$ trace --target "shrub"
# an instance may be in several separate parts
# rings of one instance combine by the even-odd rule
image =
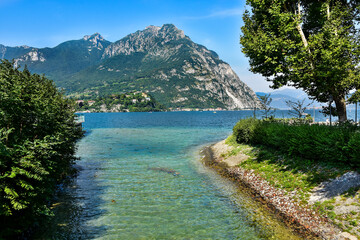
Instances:
[[[234,136],[236,136],[236,141],[240,143],[248,143],[253,139],[255,130],[260,123],[260,120],[253,118],[249,118],[241,120],[234,126],[233,131]]]
[[[232,130],[237,142],[242,143],[261,144],[275,149],[294,157],[301,157],[317,161],[328,162],[334,162],[342,164],[350,164],[359,166],[360,160],[360,132],[356,129],[360,129],[356,125],[349,123],[333,126],[320,125],[316,124],[310,125],[301,121],[272,119],[262,120],[250,119],[246,119],[238,122]]]
[[[350,159],[352,163],[358,167],[360,167],[360,132],[358,131],[356,132],[354,132],[350,138],[346,149]]]
[[[34,222],[50,212],[48,205],[59,181],[71,172],[71,165],[74,161],[75,143],[82,135],[82,130],[75,124],[74,106],[73,102],[60,93],[51,81],[42,76],[31,74],[28,70],[20,71],[13,67],[13,63],[3,60],[0,64],[0,196],[0,219],[2,223],[0,234],[0,238],[16,234],[26,229]]]

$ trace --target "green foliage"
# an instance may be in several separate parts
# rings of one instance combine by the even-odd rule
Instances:
[[[167,109],[161,104],[154,99],[151,95],[139,92],[134,93],[114,94],[106,96],[96,98],[92,99],[93,98],[88,98],[82,102],[75,106],[77,111],[82,111],[101,112],[103,107],[105,107],[107,111],[115,111],[119,112],[123,111],[123,112],[127,111],[132,112],[153,112],[166,111]]]
[[[360,132],[359,130],[352,134],[349,140],[347,145],[346,150],[349,154],[349,157],[352,159],[358,159],[359,162],[360,160]]]
[[[237,146],[238,144],[234,135],[235,134],[231,134],[225,141],[225,145],[226,144],[230,146]]]
[[[234,126],[233,130],[233,134],[235,137],[237,142],[242,143],[250,143],[254,137],[255,131],[259,124],[261,123],[260,120],[253,118],[248,118],[246,119],[241,120]]]
[[[354,92],[348,100],[347,102],[351,104],[352,103],[358,104],[356,103],[360,102],[360,82],[357,90],[357,91]]]
[[[306,203],[308,200],[310,190],[321,182],[329,180],[350,170],[350,168],[337,165],[333,165],[326,162],[319,162],[298,157],[287,156],[276,150],[265,146],[258,146],[242,144],[233,144],[235,152],[239,149],[241,153],[249,156],[249,158],[239,164],[244,169],[252,170],[259,175],[268,181],[272,186],[286,190],[286,192],[296,191],[296,195],[301,202]],[[231,156],[232,152],[229,152],[227,156],[223,157]]]
[[[290,156],[313,160],[321,162],[327,162],[340,163],[345,165],[350,164],[353,166],[360,166],[359,154],[360,140],[359,127],[350,123],[347,123],[335,126],[318,125],[316,124],[311,125],[297,122],[287,123],[282,121],[270,120],[245,119],[238,122],[234,128],[233,133],[238,143],[246,143],[259,144],[270,147]]]
[[[94,42],[82,39],[80,40],[73,40],[62,43],[53,48],[49,48],[35,49],[39,55],[44,57],[45,61],[34,61],[28,60],[23,63],[28,65],[29,69],[33,72],[44,74],[48,77],[56,82],[58,86],[63,87],[59,83],[71,78],[73,74],[87,68],[99,63],[101,60],[104,49],[111,44],[110,42],[105,40],[101,40],[102,49],[93,46]],[[5,59],[20,58],[24,53],[20,55],[5,56]],[[27,48],[28,52],[32,51],[35,48]]]
[[[75,159],[73,155],[75,151],[75,143],[82,135],[82,130],[75,124],[73,102],[59,92],[51,81],[42,76],[31,74],[27,70],[21,71],[14,69],[13,64],[3,60],[0,64],[0,195],[0,217],[4,231],[0,232],[0,238],[10,234],[14,234],[27,228],[38,218],[50,212],[47,206],[54,192],[57,183],[69,174],[71,165]]]
[[[272,87],[277,88],[286,85],[304,89],[310,96],[320,102],[328,102],[329,96],[333,96],[340,122],[346,121],[346,113],[345,96],[353,89],[359,89],[359,69],[358,64],[360,60],[359,30],[356,26],[359,21],[358,1],[309,1],[305,0],[299,1],[266,1],[248,0],[247,4],[251,7],[251,11],[246,11],[243,17],[244,21],[241,38],[242,50],[249,59],[252,72],[261,74],[273,83]]]
[[[359,165],[357,165],[352,162],[345,162],[324,159],[319,159],[315,156],[311,158],[306,158],[302,156],[298,156],[298,153],[294,154],[287,154],[287,152],[280,148],[282,142],[287,144],[285,139],[281,139],[278,135],[278,139],[266,138],[271,141],[283,141],[276,145],[267,146],[265,142],[260,145],[250,145],[234,143],[235,138],[234,133],[225,141],[234,148],[226,154],[222,154],[224,158],[240,152],[249,156],[246,160],[241,162],[239,166],[244,169],[249,169],[269,182],[272,186],[285,190],[285,193],[292,193],[292,197],[302,203],[307,204],[310,196],[314,187],[325,181],[328,181],[342,175],[347,172],[359,169]],[[358,226],[360,215],[356,210],[349,213],[338,213],[338,209],[343,205],[348,205],[349,201],[354,206],[360,206],[359,201],[359,187],[355,188],[351,188],[339,197],[322,202],[317,202],[313,205],[313,209],[325,217],[331,220],[342,229],[348,231],[352,234],[359,236],[359,231],[353,226]],[[348,134],[351,135],[348,144],[349,147],[352,140],[355,144],[352,149],[344,148],[344,151],[349,153],[358,154],[359,134],[358,127],[349,124],[345,124],[337,128],[332,127],[333,131],[337,131],[341,129],[343,137]],[[270,120],[262,120],[257,126],[256,131],[261,132],[262,124],[272,125],[273,128],[285,126],[293,126],[298,127],[305,124],[302,122],[294,122],[292,118],[290,121],[282,119],[272,119]],[[329,130],[322,135],[329,134]],[[356,156],[349,156],[354,160]],[[276,133],[279,129],[273,131]],[[282,132],[285,129],[281,128]],[[314,129],[320,129],[316,127]],[[318,135],[318,133],[313,134]]]

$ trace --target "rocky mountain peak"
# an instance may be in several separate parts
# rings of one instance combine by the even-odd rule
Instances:
[[[103,48],[103,45],[100,43],[106,40],[98,33],[95,33],[91,35],[85,35],[83,38],[83,40],[90,42],[94,48],[95,47],[101,49]]]
[[[116,92],[146,90],[160,102],[169,107],[240,109],[258,107],[258,100],[254,92],[242,82],[229,65],[220,59],[216,53],[201,45],[195,43],[173,24],[165,24],[161,26],[149,26],[142,30],[137,31],[113,43],[107,41],[98,33],[86,36],[82,39],[69,41],[62,43],[53,49],[49,48],[41,49],[21,47],[17,48],[10,48],[0,45],[0,57],[10,59],[14,58],[17,64],[28,66],[30,71],[51,75],[55,82],[62,87],[73,93],[85,92],[94,95]]]
[[[148,26],[144,29],[154,33],[154,34],[158,34],[156,33],[162,28],[157,26],[151,25],[149,26]]]
[[[167,43],[171,41],[175,41],[180,39],[185,38],[189,39],[182,30],[178,29],[175,25],[171,24],[165,24],[161,27],[151,25],[147,27],[143,30],[128,35],[122,39],[108,46],[104,51],[103,58],[107,58],[122,54],[129,55],[135,52],[145,52],[150,51],[158,46],[162,46]]]
[[[85,35],[83,38],[83,40],[87,41],[96,42],[103,41],[105,40],[99,33],[95,33],[91,35]]]
[[[186,37],[183,31],[177,28],[175,25],[171,24],[164,24],[161,28],[159,32],[163,35],[161,36],[167,36],[165,35],[171,36],[176,39],[184,38]]]
[[[24,55],[19,58],[15,59],[14,58],[15,63],[14,65],[15,67],[19,66],[22,62],[43,62],[46,60],[43,53],[38,50],[40,49],[35,48],[31,48],[31,51],[30,51]]]

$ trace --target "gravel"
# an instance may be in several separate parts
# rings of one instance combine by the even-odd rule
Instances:
[[[259,197],[282,218],[285,222],[290,224],[305,236],[310,235],[318,237],[322,239],[357,239],[346,233],[342,232],[325,218],[321,217],[308,206],[301,205],[295,201],[281,189],[276,188],[270,185],[267,181],[256,174],[251,170],[246,170],[232,164],[222,164],[227,162],[222,156],[232,149],[222,141],[210,147],[210,156],[213,162],[209,165],[220,167],[226,172],[228,176],[234,179],[249,188],[249,190]],[[331,181],[321,184],[315,191],[312,196],[314,201],[320,201],[318,199],[328,199],[350,189],[352,187],[359,185],[360,175],[354,172],[350,172]],[[244,158],[241,154],[238,159],[244,160]]]

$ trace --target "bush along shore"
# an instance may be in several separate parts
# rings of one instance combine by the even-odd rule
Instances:
[[[311,124],[301,121],[288,121],[281,119],[269,119],[261,120],[250,118],[239,121],[233,128],[233,134],[225,140],[205,149],[209,156],[206,164],[215,168],[223,175],[230,177],[241,184],[249,188],[254,195],[263,201],[280,217],[288,224],[293,227],[306,238],[335,239],[358,239],[360,235],[360,176],[359,172],[360,162],[360,130],[358,126],[349,123],[333,126]]]
[[[75,123],[75,103],[59,92],[51,80],[39,75],[31,73],[25,68],[22,72],[12,66],[15,64],[2,59],[0,63],[0,198],[0,220],[1,226],[0,239],[24,239],[30,234],[30,230],[41,226],[41,222],[52,215],[51,206],[53,197],[59,183],[75,172],[71,166],[76,159],[74,155],[76,148],[76,141],[81,138],[83,134],[82,129]]]

